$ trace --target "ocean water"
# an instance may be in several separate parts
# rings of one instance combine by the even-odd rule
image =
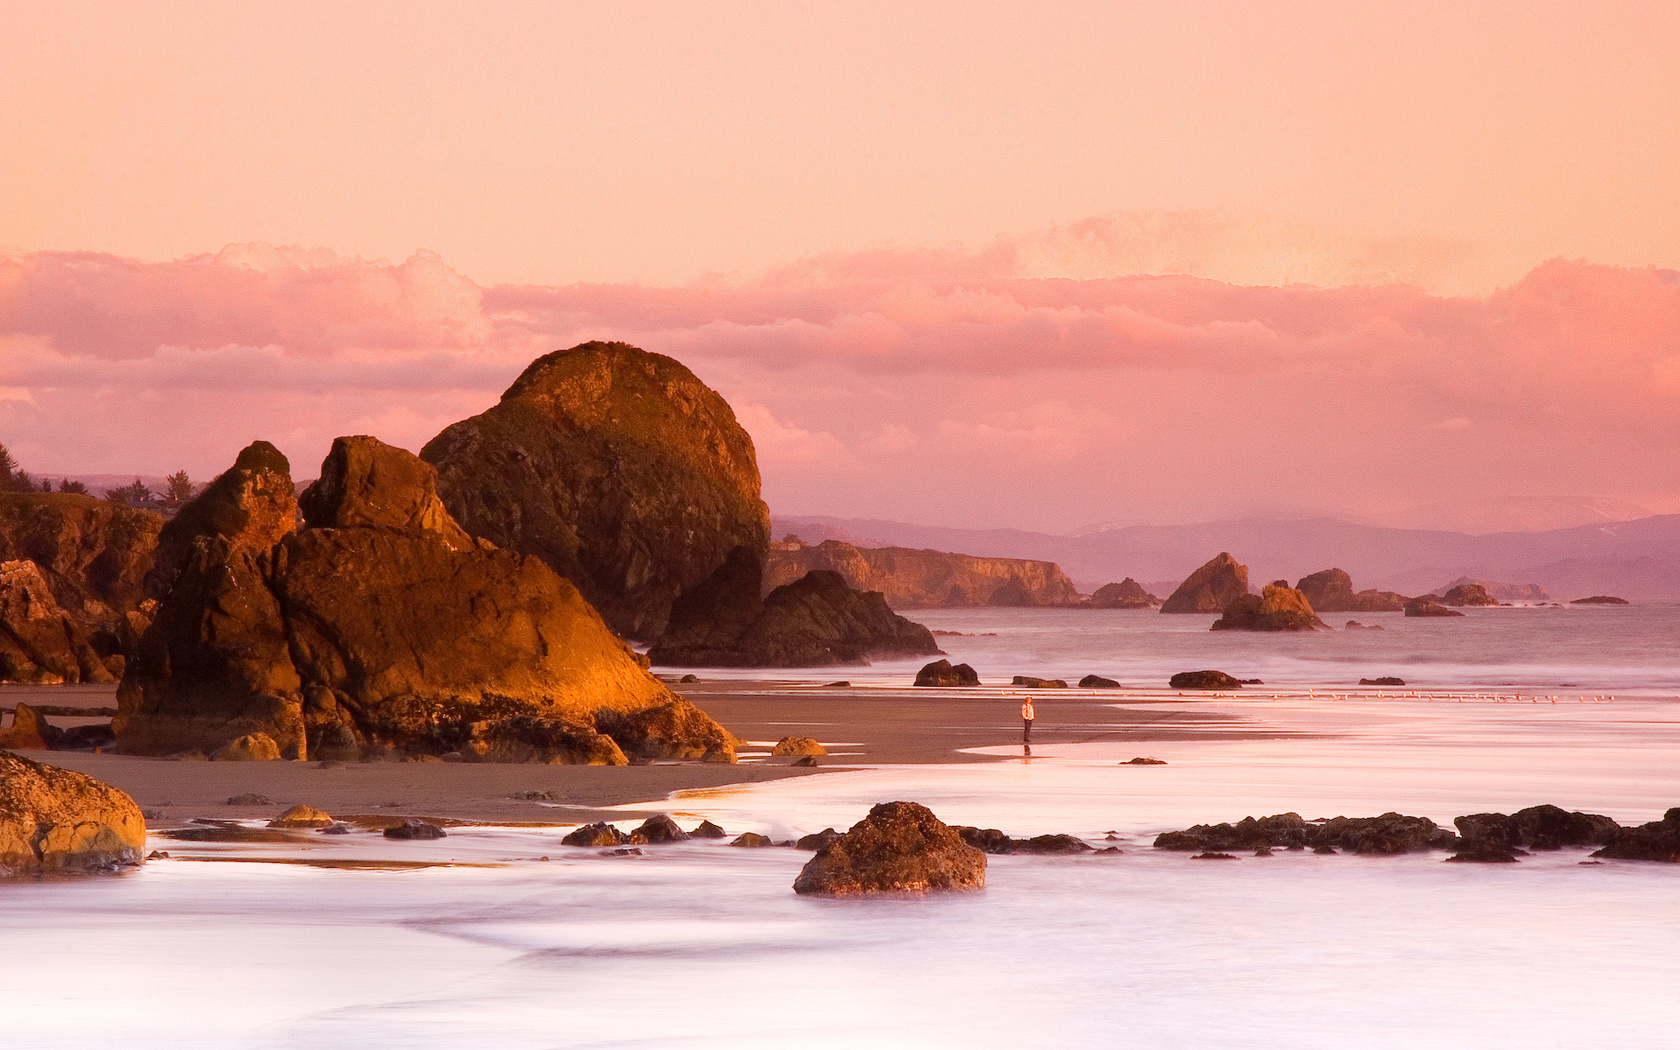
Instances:
[[[1538,853],[1510,865],[1445,865],[1441,852],[1383,858],[1294,854],[1211,862],[1150,848],[1155,833],[1194,823],[1291,810],[1313,817],[1397,810],[1447,823],[1457,814],[1549,802],[1641,823],[1680,803],[1680,698],[1675,697],[1675,607],[1622,610],[1495,610],[1451,622],[1456,634],[1417,620],[1389,632],[1297,638],[1209,636],[1201,617],[1006,610],[938,614],[954,657],[974,661],[984,675],[1107,673],[1159,693],[1163,670],[1204,666],[1256,672],[1279,687],[1180,701],[1223,710],[1256,731],[1251,738],[990,748],[996,763],[874,767],[756,785],[682,793],[660,804],[686,825],[703,818],[780,838],[857,821],[876,801],[916,799],[948,821],[998,827],[1014,835],[1066,831],[1123,849],[1117,856],[991,857],[984,892],[923,898],[825,902],[790,892],[807,853],[690,841],[624,857],[560,845],[563,829],[465,827],[436,842],[392,842],[373,834],[310,837],[302,844],[242,846],[154,840],[173,857],[116,878],[14,882],[0,888],[0,997],[8,1005],[5,1047],[119,1044],[138,1048],[1071,1046],[1379,1048],[1673,1047],[1680,1027],[1680,865],[1588,861],[1585,849]],[[1410,658],[1408,679],[1439,683],[1434,690],[1336,692],[1327,685]],[[848,675],[904,685],[902,667]],[[1120,765],[1137,753],[1167,760],[1161,767]]]

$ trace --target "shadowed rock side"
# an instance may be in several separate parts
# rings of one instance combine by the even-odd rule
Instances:
[[[768,547],[769,522],[751,440],[726,402],[677,361],[621,343],[592,342],[537,358],[489,411],[449,427],[425,446],[420,456],[438,469],[438,490],[450,513],[469,533],[512,551],[536,556],[574,584],[614,630],[627,637],[652,640],[664,630],[674,599],[712,574],[738,545],[761,553]]]
[[[211,482],[202,493],[186,505],[161,529],[152,569],[145,578],[146,593],[153,599],[163,600],[192,559],[199,538],[225,540],[230,555],[240,552],[265,552],[297,527],[298,509],[286,457],[268,441],[255,441],[240,452],[234,465]]]
[[[653,663],[669,666],[792,667],[866,663],[870,659],[942,654],[928,629],[892,612],[880,593],[853,590],[837,572],[817,570],[758,599],[757,560],[745,552],[735,553],[717,575],[686,594],[674,605],[668,630],[648,654]]]
[[[1300,590],[1289,587],[1283,580],[1266,585],[1261,595],[1244,594],[1236,598],[1227,606],[1219,620],[1212,624],[1211,630],[1298,631],[1329,629],[1315,614],[1312,606]]]
[[[1369,612],[1402,611],[1408,598],[1397,593],[1372,589],[1354,592],[1349,573],[1337,568],[1331,568],[1301,578],[1296,585],[1316,612]]]
[[[821,847],[815,857],[805,865],[792,886],[801,895],[840,896],[977,889],[985,886],[986,854],[966,843],[957,831],[938,820],[926,807],[908,801],[877,804],[865,819],[854,825],[847,833]]]
[[[1160,611],[1164,613],[1221,613],[1233,600],[1248,593],[1248,568],[1238,563],[1229,553],[1222,552],[1193,573],[1163,602]]]
[[[767,591],[802,578],[808,572],[819,569],[839,572],[851,587],[864,591],[880,591],[893,609],[996,606],[1023,607],[1070,606],[1080,604],[1080,596],[1063,571],[1053,562],[972,556],[924,549],[859,547],[834,539],[811,546],[795,543],[772,544],[763,585]]]
[[[35,684],[52,684],[84,682],[110,682],[115,680],[98,653],[91,646],[85,629],[59,607],[44,576],[34,561],[18,560],[0,563],[0,681]]]
[[[146,827],[140,809],[129,795],[90,777],[0,752],[0,875],[52,870],[106,871],[142,863]]]
[[[88,632],[89,641],[104,660],[124,653],[150,620],[142,610],[146,603],[145,579],[152,566],[163,518],[154,512],[137,510],[83,495],[64,493],[0,493],[0,561],[29,560],[39,567],[58,606]]]
[[[1128,577],[1121,582],[1105,584],[1093,593],[1090,600],[1093,607],[1107,609],[1144,609],[1153,607],[1161,604],[1161,600],[1150,594],[1132,578]]]
[[[115,729],[123,752],[215,751],[240,737],[268,736],[286,757],[353,755],[369,748],[517,761],[626,762],[625,751],[652,757],[733,757],[733,737],[649,675],[574,588],[537,559],[472,541],[431,498],[430,467],[402,450],[359,436],[336,440],[319,483],[304,494],[305,524],[273,539],[271,530],[290,519],[291,486],[285,461],[242,459],[206,493],[245,513],[243,529],[199,535],[121,687]]]

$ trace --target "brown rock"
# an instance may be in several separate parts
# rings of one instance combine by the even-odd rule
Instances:
[[[322,828],[332,826],[335,822],[331,815],[319,809],[303,804],[299,804],[291,807],[269,822],[268,827],[275,828]]]
[[[1092,606],[1096,608],[1113,609],[1144,609],[1153,607],[1161,604],[1161,600],[1150,594],[1132,578],[1128,577],[1121,582],[1105,584],[1094,592],[1091,597]]]
[[[1439,597],[1440,604],[1451,607],[1462,607],[1467,606],[1476,607],[1495,606],[1499,604],[1498,599],[1492,597],[1482,585],[1477,583],[1465,583],[1448,588]]]
[[[1082,688],[1119,688],[1120,684],[1118,681],[1094,674],[1089,674],[1082,678],[1077,685]]]
[[[691,838],[708,839],[721,839],[727,837],[726,831],[722,828],[709,820],[704,820],[688,834]]]
[[[677,361],[621,343],[592,342],[546,355],[533,362],[489,411],[445,429],[422,450],[421,457],[438,468],[440,495],[454,517],[471,534],[540,559],[576,585],[612,628],[627,637],[656,639],[664,628],[674,599],[717,569],[731,550],[741,545],[762,557],[770,535],[753,445],[726,402]]]
[[[1063,679],[1046,679],[1030,676],[1017,676],[1012,677],[1012,685],[1020,687],[1039,689],[1047,689],[1068,688],[1068,683]]]
[[[1590,856],[1597,858],[1654,861],[1668,863],[1680,863],[1680,806],[1666,811],[1662,820],[1620,829],[1610,836],[1609,842]]]
[[[1521,810],[1509,815],[1498,813],[1478,813],[1455,818],[1454,823],[1465,842],[1475,846],[1526,847],[1530,849],[1553,850],[1568,846],[1607,845],[1622,830],[1616,821],[1608,816],[1568,811],[1552,805],[1540,805]]]
[[[100,656],[92,647],[85,629],[59,607],[40,567],[31,560],[16,560],[0,563],[0,681],[39,684],[113,681]]]
[[[1397,593],[1372,589],[1358,592],[1353,592],[1350,575],[1337,567],[1302,577],[1296,585],[1316,612],[1368,612],[1401,611],[1408,600]]]
[[[48,766],[0,751],[0,872],[15,873],[57,869],[107,871],[142,863],[146,829],[140,809],[127,794],[83,774]]]
[[[1464,616],[1465,614],[1454,609],[1448,608],[1426,596],[1421,596],[1406,603],[1403,614],[1408,617],[1447,617]]]
[[[286,457],[267,441],[255,441],[240,452],[234,465],[215,479],[160,530],[153,567],[144,580],[148,597],[162,600],[194,558],[195,547],[202,541],[220,539],[226,541],[224,561],[243,552],[261,556],[297,527],[297,503]]]
[[[924,666],[917,674],[914,685],[920,687],[976,687],[980,684],[978,674],[968,663],[953,665],[946,659],[940,659]]]
[[[450,551],[474,550],[478,544],[451,517],[437,494],[437,470],[418,457],[390,454],[391,447],[368,435],[337,438],[322,465],[321,477],[300,496],[299,507],[309,528],[374,528],[406,533],[434,533]]]
[[[385,828],[383,834],[387,839],[406,840],[431,840],[440,839],[448,835],[443,828],[426,821],[410,818],[400,825]]]
[[[1632,604],[1626,599],[1608,595],[1596,595],[1573,600],[1568,604],[1575,605],[1627,605]]]
[[[211,761],[272,761],[279,760],[281,756],[279,745],[265,733],[257,733],[238,737],[211,755]]]
[[[654,844],[661,844],[684,841],[690,837],[668,815],[658,814],[647,819],[629,834],[628,841],[631,845]]]
[[[1169,681],[1169,687],[1176,689],[1220,690],[1241,688],[1243,683],[1234,677],[1218,670],[1203,670],[1174,674]]]
[[[843,896],[984,888],[987,855],[964,842],[955,830],[939,821],[926,807],[910,802],[881,803],[844,835],[822,849],[809,861],[794,882],[794,892],[804,895]]]
[[[1229,553],[1221,553],[1190,575],[1161,606],[1161,613],[1219,613],[1248,590],[1248,568],[1237,563]]]
[[[840,573],[852,588],[862,591],[880,591],[893,609],[968,607],[987,605],[1042,606],[1053,607],[1078,605],[1079,594],[1064,572],[1054,562],[978,556],[899,547],[867,548],[832,539],[812,546],[786,543],[771,545],[764,580],[765,590],[796,581],[812,570],[832,570]]]
[[[62,736],[62,731],[50,725],[45,718],[29,704],[19,702],[15,708],[12,724],[0,732],[0,749],[17,750],[51,750]]]
[[[1266,586],[1261,595],[1240,595],[1229,604],[1220,618],[1212,624],[1212,630],[1297,631],[1328,629],[1318,617],[1302,592],[1279,581]]]
[[[745,832],[729,843],[729,846],[745,848],[765,848],[773,845],[772,840],[761,834],[750,832]]]
[[[596,822],[579,828],[563,837],[562,844],[574,846],[593,847],[612,847],[625,845],[630,837],[610,823]]]
[[[826,748],[813,738],[788,736],[779,739],[770,752],[774,756],[793,757],[810,756],[827,756]]]

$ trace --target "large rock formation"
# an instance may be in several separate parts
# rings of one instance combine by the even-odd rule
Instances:
[[[1401,612],[1408,598],[1397,593],[1372,589],[1355,592],[1352,587],[1350,574],[1338,568],[1331,568],[1301,578],[1296,585],[1316,612]]]
[[[85,629],[59,607],[42,572],[34,561],[16,560],[0,563],[0,682],[47,684],[86,682],[109,682],[114,680],[98,653],[91,646]]]
[[[1300,590],[1289,587],[1285,581],[1277,581],[1266,586],[1261,595],[1244,594],[1237,597],[1225,609],[1220,619],[1212,624],[1212,630],[1297,631],[1329,629],[1316,615],[1312,606]]]
[[[671,666],[793,667],[867,663],[870,658],[888,659],[941,654],[928,629],[893,613],[880,593],[854,591],[836,571],[815,570],[759,599],[755,561],[737,552],[721,572],[686,594],[674,606],[668,631],[648,653],[653,663]]]
[[[578,588],[612,628],[628,638],[658,638],[679,595],[709,577],[738,546],[762,558],[770,533],[752,442],[726,402],[677,361],[621,343],[592,342],[537,358],[488,412],[450,426],[425,446],[420,456],[436,467],[442,502],[468,532],[509,550],[538,557]]]
[[[146,827],[140,809],[127,794],[83,774],[41,764],[0,751],[0,875],[58,869],[104,871],[142,863]]]
[[[733,737],[650,676],[573,587],[539,560],[471,539],[438,504],[431,468],[408,453],[367,437],[339,438],[302,503],[305,521],[298,529],[288,464],[272,446],[254,445],[177,519],[201,522],[199,533],[172,535],[182,548],[172,586],[121,685],[115,729],[123,752],[215,751],[242,736],[267,735],[290,757],[380,749],[495,759],[624,763],[624,751],[655,757],[733,757]]]
[[[1094,592],[1091,597],[1092,607],[1107,609],[1146,609],[1161,604],[1161,600],[1149,593],[1132,578],[1128,577],[1121,582],[1105,584]]]
[[[145,579],[151,569],[163,518],[154,512],[134,509],[83,495],[64,493],[0,493],[0,561],[29,560],[37,564],[58,606],[87,632],[89,642],[104,659],[117,655],[144,629],[146,604]]]
[[[1237,598],[1248,593],[1248,568],[1238,563],[1229,553],[1222,552],[1194,572],[1163,602],[1160,611],[1164,613],[1220,613]]]
[[[1451,607],[1476,607],[1495,606],[1499,604],[1499,600],[1491,596],[1484,587],[1476,583],[1463,583],[1448,588],[1438,595],[1440,604]]]
[[[924,666],[918,673],[913,684],[918,687],[976,687],[980,684],[977,672],[969,665],[965,663],[953,666],[948,659],[940,659]]]
[[[1078,605],[1080,598],[1071,581],[1054,562],[982,557],[931,550],[893,547],[867,549],[833,539],[811,546],[795,542],[776,543],[770,548],[764,583],[766,591],[795,581],[814,569],[837,571],[857,590],[881,592],[893,609],[996,606],[1027,607]]]
[[[926,807],[909,801],[877,804],[865,818],[840,837],[820,848],[816,856],[803,867],[792,888],[801,895],[843,896],[984,888],[987,855],[964,841],[957,831],[938,820]]]

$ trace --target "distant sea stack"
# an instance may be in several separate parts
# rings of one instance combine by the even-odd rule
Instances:
[[[1134,579],[1128,577],[1121,582],[1105,584],[1094,592],[1091,597],[1091,604],[1094,608],[1107,609],[1147,609],[1162,604],[1161,600],[1149,593]]]
[[[508,760],[623,764],[627,755],[733,758],[733,736],[651,677],[572,585],[536,559],[471,538],[438,499],[433,468],[410,454],[366,436],[336,439],[318,481],[302,495],[303,526],[298,528],[288,462],[273,446],[258,441],[175,520],[198,523],[196,532],[171,535],[182,552],[172,585],[119,690],[118,747],[126,753],[217,752],[230,745],[302,758],[315,753],[347,758],[370,750]]]
[[[850,586],[862,591],[879,591],[893,609],[945,608],[993,606],[1012,607],[1054,607],[1079,605],[1081,598],[1064,572],[1054,562],[985,557],[896,547],[867,548],[829,539],[813,546],[794,541],[771,544],[764,583],[766,591],[796,580],[815,569],[838,571]]]
[[[1476,578],[1461,577],[1445,587],[1437,589],[1434,594],[1445,601],[1447,596],[1461,588],[1474,587],[1485,594],[1495,602],[1539,602],[1549,600],[1550,596],[1546,588],[1538,584],[1514,584]]]
[[[1451,587],[1436,596],[1441,604],[1451,607],[1478,607],[1495,606],[1499,604],[1499,600],[1491,596],[1482,585],[1475,583],[1463,583]]]
[[[1236,562],[1230,554],[1222,552],[1190,575],[1161,606],[1161,613],[1221,613],[1237,598],[1248,593],[1248,568]]]
[[[725,401],[676,360],[622,343],[590,342],[536,359],[503,395],[501,401],[483,414],[450,426],[425,446],[420,456],[437,468],[439,492],[451,515],[470,533],[500,547],[539,558],[575,585],[615,631],[625,637],[652,641],[664,630],[675,598],[717,570],[733,548],[741,547],[762,557],[769,541],[769,521],[752,442]]]
[[[1372,589],[1354,593],[1350,575],[1339,568],[1331,568],[1301,578],[1296,585],[1316,612],[1402,612],[1408,598],[1397,593]]]

